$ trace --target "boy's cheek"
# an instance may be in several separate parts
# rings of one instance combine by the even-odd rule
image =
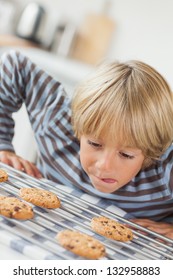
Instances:
[[[88,155],[86,154],[88,153],[81,153],[80,155],[80,159],[81,165],[85,172],[88,173],[89,168],[91,167],[93,163],[92,162],[92,158]]]
[[[82,168],[86,171],[85,168],[86,170],[87,165],[87,161],[86,157],[80,154],[80,160]]]

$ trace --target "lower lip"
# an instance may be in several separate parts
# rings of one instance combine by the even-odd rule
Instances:
[[[114,179],[110,178],[101,178],[94,176],[92,176],[92,182],[94,187],[98,190],[105,193],[110,193],[116,190],[118,186],[118,181]]]
[[[112,184],[116,182],[116,180],[107,178],[108,179],[99,179],[102,181],[109,184]]]

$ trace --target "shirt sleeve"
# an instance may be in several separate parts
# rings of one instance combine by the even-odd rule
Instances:
[[[23,103],[25,103],[31,124],[34,131],[37,131],[42,125],[47,126],[47,124],[53,116],[62,102],[62,98],[64,91],[60,83],[58,82],[37,66],[28,58],[21,53],[12,50],[10,52],[3,54],[1,58],[0,75],[0,150],[6,150],[15,151],[12,145],[12,141],[14,134],[14,122],[12,116],[12,114],[20,109]],[[51,104],[52,106],[50,111]]]
[[[13,151],[13,147],[11,143],[14,133],[14,122],[12,118],[12,113],[19,110],[23,103],[25,104],[37,144],[38,148],[38,160],[37,164],[44,177],[65,185],[81,186],[86,180],[86,176],[81,167],[79,156],[79,142],[74,135],[73,129],[71,123],[71,101],[66,94],[61,84],[36,65],[28,58],[22,54],[15,51],[10,51],[2,56],[0,72],[0,95],[1,99],[0,110],[0,150],[9,150]]]

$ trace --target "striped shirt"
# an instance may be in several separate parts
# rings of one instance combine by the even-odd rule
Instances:
[[[25,103],[34,134],[38,145],[38,167],[45,177],[55,182],[75,188],[79,188],[84,191],[97,196],[108,199],[115,205],[136,217],[143,217],[158,220],[173,214],[173,178],[172,174],[173,160],[173,146],[171,145],[162,157],[160,161],[141,171],[129,183],[113,193],[110,194],[98,192],[92,185],[89,178],[83,170],[80,163],[79,154],[80,147],[77,139],[75,138],[71,124],[71,103],[70,99],[66,94],[61,84],[37,66],[29,59],[20,53],[14,51],[10,51],[2,56],[1,60],[0,77],[0,150],[7,150],[14,151],[12,144],[12,140],[14,133],[14,122],[12,118],[12,113],[18,111],[24,102]]]

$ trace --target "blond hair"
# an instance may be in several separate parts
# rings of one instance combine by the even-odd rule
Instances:
[[[72,122],[76,136],[80,139],[81,135],[86,135],[91,134],[97,137],[112,137],[116,142],[141,149],[146,158],[154,159],[158,159],[164,152],[172,142],[173,136],[173,95],[169,86],[163,77],[153,68],[142,62],[133,60],[125,63],[110,63],[99,66],[94,75],[78,86],[73,97],[72,104]]]

